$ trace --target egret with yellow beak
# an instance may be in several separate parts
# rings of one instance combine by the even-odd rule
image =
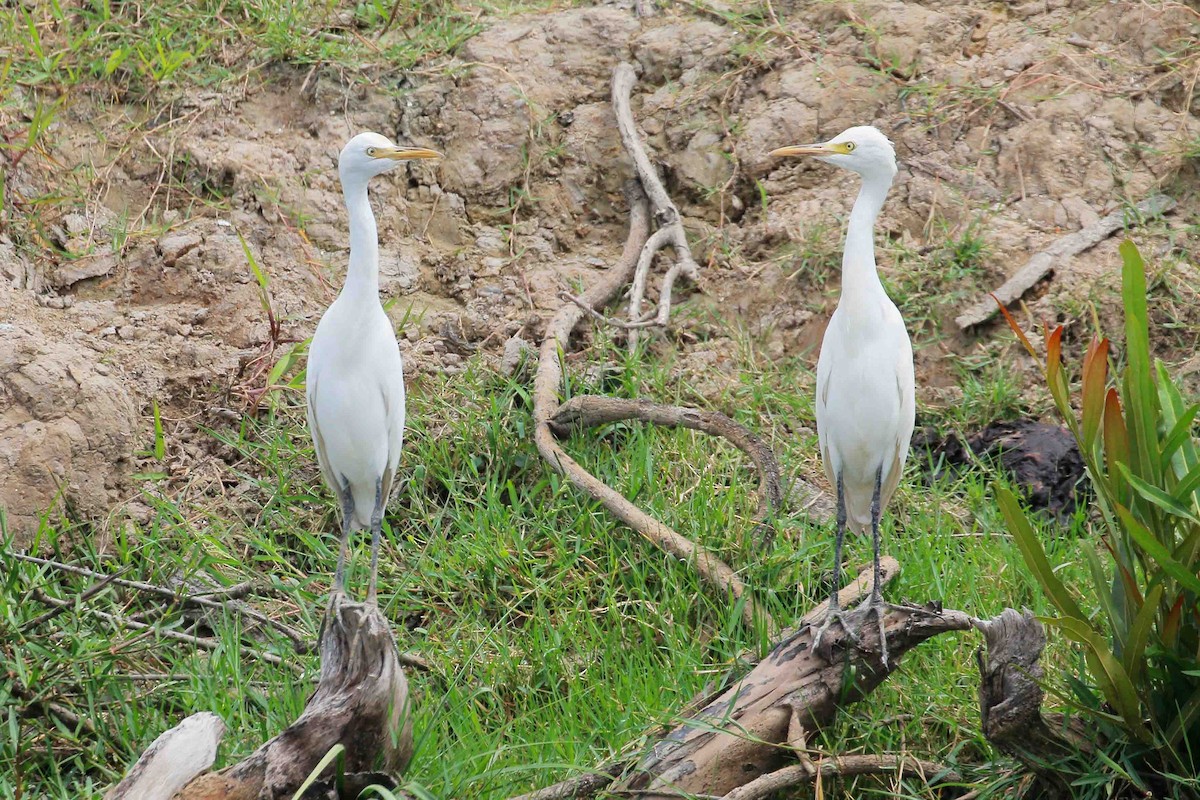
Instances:
[[[883,616],[887,606],[882,600],[880,582],[880,518],[901,477],[915,421],[915,381],[911,343],[902,316],[885,291],[877,272],[873,242],[873,227],[898,169],[891,141],[873,126],[851,127],[826,143],[783,147],[771,152],[776,156],[808,156],[857,173],[863,182],[849,219],[842,264],[841,298],[825,332],[817,365],[816,416],[820,449],[825,472],[837,495],[837,525],[835,545],[834,584],[827,615],[814,640],[815,649],[830,626],[836,621],[855,643],[858,637],[838,605],[842,549],[847,525],[859,532],[871,531],[874,551],[874,573],[871,594],[863,605],[863,621],[873,612],[878,620],[882,663],[888,662]]]
[[[405,401],[402,361],[394,329],[379,299],[377,227],[366,190],[370,179],[398,167],[406,160],[440,158],[440,153],[424,148],[397,146],[381,134],[366,132],[353,137],[339,154],[338,169],[348,215],[350,248],[348,272],[342,291],[321,318],[310,345],[307,370],[307,418],[318,462],[325,480],[340,501],[342,533],[333,591],[344,591],[345,564],[351,531],[370,529],[373,538],[368,603],[376,602],[378,557],[383,513],[395,478],[404,433]]]

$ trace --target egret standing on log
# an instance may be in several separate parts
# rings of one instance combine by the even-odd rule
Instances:
[[[826,619],[817,632],[814,648],[836,620],[852,640],[858,641],[838,604],[842,550],[847,523],[858,532],[871,531],[874,550],[874,577],[863,620],[873,612],[878,619],[882,663],[888,665],[883,619],[885,609],[880,586],[880,517],[901,477],[915,421],[915,382],[911,342],[900,313],[883,288],[876,269],[872,230],[898,168],[892,143],[874,127],[862,126],[849,129],[823,144],[782,147],[771,153],[777,156],[808,156],[859,173],[863,183],[850,215],[843,258],[841,298],[824,334],[817,367],[816,419],[823,466],[837,493],[837,522],[833,590]]]
[[[378,292],[378,243],[376,223],[368,198],[368,180],[393,169],[406,160],[438,158],[441,154],[429,149],[397,146],[380,134],[368,132],[353,137],[340,152],[338,168],[348,215],[350,248],[348,273],[342,291],[321,318],[310,345],[307,370],[307,418],[316,453],[325,480],[341,502],[342,534],[333,590],[344,591],[345,560],[351,531],[371,529],[372,553],[368,603],[376,600],[377,567],[382,518],[399,462],[404,427],[405,399],[401,357],[393,326],[381,304]]]

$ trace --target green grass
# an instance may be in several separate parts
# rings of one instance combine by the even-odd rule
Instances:
[[[532,445],[529,387],[473,365],[463,376],[426,382],[414,392],[402,473],[408,477],[390,511],[381,569],[381,597],[401,643],[434,664],[432,674],[415,674],[417,752],[407,777],[439,797],[504,797],[598,763],[637,742],[743,650],[765,648],[764,634],[741,625],[738,611],[703,587],[691,569],[656,551],[546,470]],[[205,621],[222,646],[213,653],[105,624],[89,610],[150,617],[160,629],[191,630],[192,623],[154,598],[111,588],[25,631],[21,628],[49,608],[30,594],[36,589],[72,602],[91,582],[18,563],[5,570],[0,598],[0,714],[0,797],[95,797],[155,736],[191,712],[211,709],[229,725],[219,763],[230,763],[288,724],[302,706],[318,664],[315,655],[295,655],[287,638],[269,631],[252,634],[235,614]],[[273,595],[250,599],[256,607],[315,636],[336,553],[334,508],[318,477],[295,396],[271,416],[212,434],[231,450],[228,484],[240,484],[240,495],[196,496],[181,504],[150,483],[154,517],[98,549],[99,533],[82,524],[48,520],[35,549],[104,572],[165,585],[177,573],[208,576],[224,586],[251,579],[274,587]],[[822,596],[832,550],[830,530],[791,512],[780,519],[776,546],[764,554],[744,539],[756,504],[754,472],[733,448],[696,433],[617,424],[569,439],[566,448],[594,473],[728,560],[778,620],[795,619]],[[905,567],[892,599],[939,600],[982,616],[1009,606],[1043,609],[1041,596],[1002,529],[984,475],[927,485],[912,471],[885,522],[886,547]],[[943,636],[910,654],[901,673],[811,743],[826,750],[905,750],[955,764],[969,776],[986,776],[991,753],[979,734],[973,657],[978,636]],[[813,376],[797,361],[766,369],[749,353],[738,382],[718,404],[771,440],[788,472],[814,468],[814,437],[791,432],[812,423],[807,391]],[[572,392],[643,393],[671,403],[692,401],[688,386],[672,377],[670,353],[643,358],[601,341],[590,356],[621,366],[604,388],[572,383]],[[918,780],[905,780],[898,795],[885,784],[864,780],[843,796],[929,796]],[[44,712],[49,701],[95,722],[95,732],[76,730]],[[1051,539],[1051,558],[1079,568],[1078,542]],[[869,543],[855,539],[846,556],[853,565],[869,560]],[[282,656],[284,667],[268,664],[242,650],[246,647]],[[360,537],[352,580],[361,579],[367,547]]]

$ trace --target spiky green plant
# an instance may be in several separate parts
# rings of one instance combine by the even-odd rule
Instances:
[[[1058,577],[1016,498],[1004,488],[997,489],[1002,512],[1026,562],[1060,615],[1046,621],[1082,647],[1087,673],[1074,683],[1079,705],[1099,721],[1100,756],[1110,777],[1105,785],[1086,780],[1103,795],[1123,794],[1130,787],[1149,796],[1196,797],[1200,787],[1200,577],[1200,447],[1192,431],[1200,405],[1188,405],[1163,365],[1151,359],[1144,261],[1131,241],[1121,244],[1125,339],[1124,363],[1113,369],[1114,386],[1109,386],[1109,341],[1094,338],[1084,358],[1077,406],[1062,358],[1062,327],[1049,332],[1042,368],[1055,405],[1079,444],[1100,512],[1096,529],[1101,547],[1085,551],[1100,607],[1089,614],[1075,592]],[[1038,354],[1007,311],[1008,322],[1035,360]]]

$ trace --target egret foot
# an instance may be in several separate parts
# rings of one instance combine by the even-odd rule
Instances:
[[[837,605],[836,595],[830,600],[829,609],[824,620],[817,630],[813,640],[813,649],[827,662],[831,661],[832,649],[832,642],[825,641],[826,646],[822,651],[822,643],[827,632],[836,622],[842,629],[846,637],[856,646],[861,643],[857,634],[858,626],[853,624],[851,617],[857,613],[844,611]]]
[[[889,662],[884,617],[888,611],[896,611],[911,612],[924,610],[910,605],[897,605],[884,601],[880,593],[874,591],[866,600],[855,609],[855,615],[862,614],[860,625],[864,624],[873,613],[876,617],[878,627],[880,646],[880,656],[883,666],[887,669]]]

